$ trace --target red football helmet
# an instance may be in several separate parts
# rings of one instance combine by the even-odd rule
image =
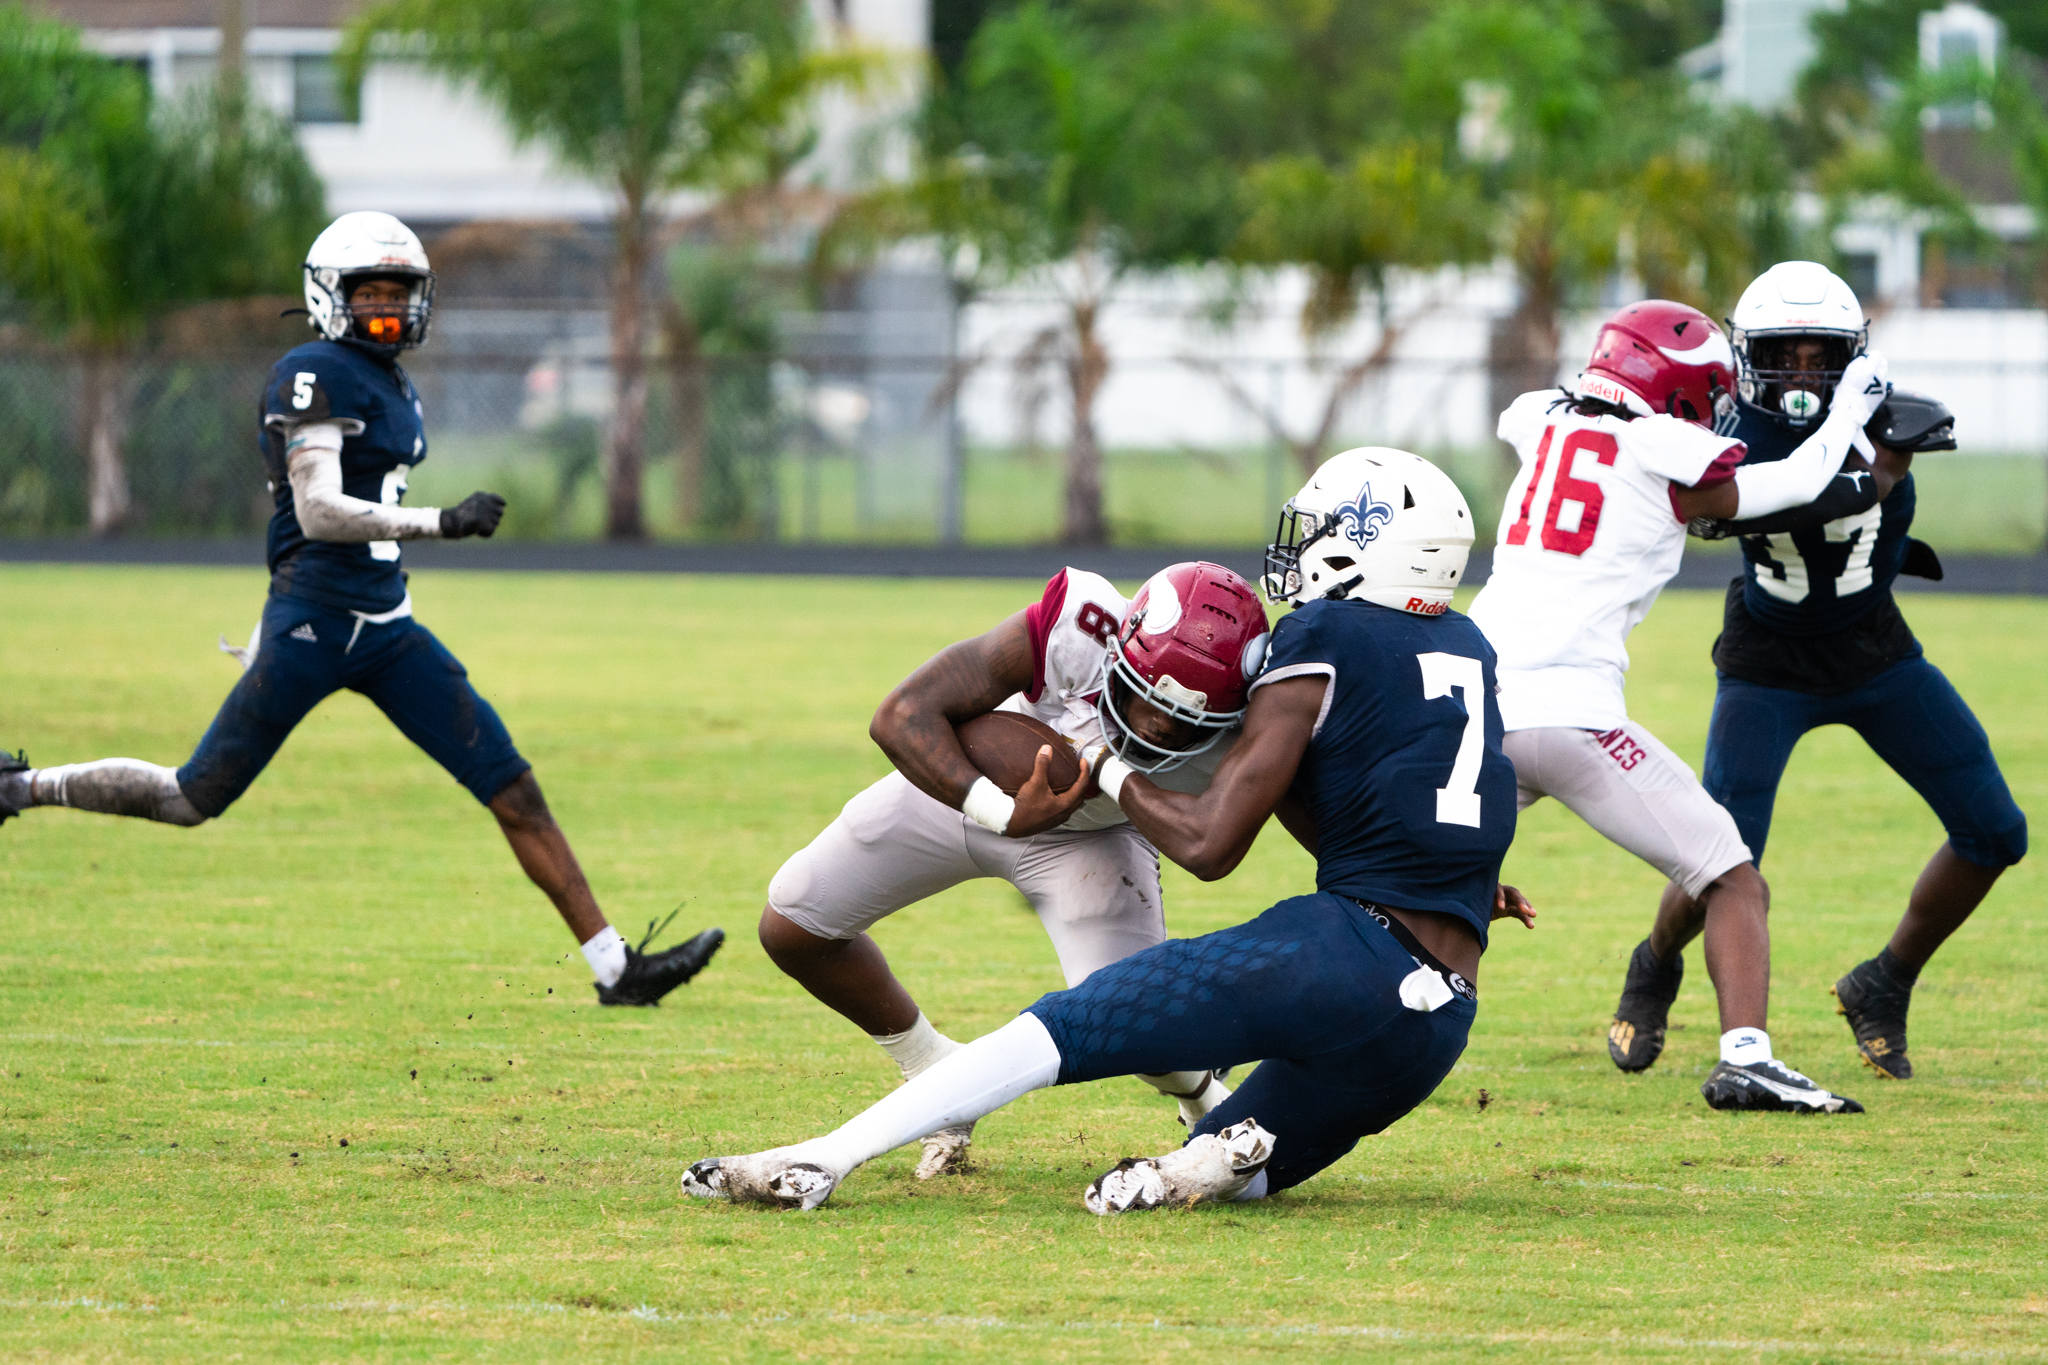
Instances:
[[[1605,323],[1595,342],[1591,359],[1572,390],[1578,397],[1598,400],[1646,416],[1662,412],[1712,428],[1735,389],[1734,355],[1726,337],[1708,316],[1691,306],[1664,300],[1648,300],[1623,308]]]
[[[1249,686],[1264,664],[1269,635],[1264,609],[1249,584],[1236,573],[1210,562],[1176,563],[1152,576],[1133,599],[1108,647],[1106,674],[1096,704],[1105,740],[1115,754],[1135,770],[1151,773],[1174,768],[1212,747],[1244,714]],[[1194,740],[1185,747],[1171,748],[1146,740],[1126,722],[1130,698],[1138,697],[1173,719],[1197,728]]]

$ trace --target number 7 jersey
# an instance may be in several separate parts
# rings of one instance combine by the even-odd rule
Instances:
[[[1625,641],[1679,567],[1687,533],[1675,499],[1677,488],[1710,485],[1731,478],[1745,451],[1741,443],[1676,417],[1584,416],[1559,403],[1555,389],[1521,395],[1500,417],[1498,434],[1516,450],[1521,465],[1507,495],[1489,579],[1469,611],[1498,654],[1503,720],[1508,731],[1553,726],[1608,730],[1626,721],[1623,681],[1629,662]]]
[[[1305,604],[1275,623],[1267,666],[1252,688],[1312,675],[1328,679],[1320,715],[1291,787],[1313,819],[1317,844],[1317,890],[1394,907],[1451,914],[1467,922],[1485,945],[1502,860],[1513,838],[1518,811],[1515,770],[1502,751],[1502,725],[1495,697],[1495,653],[1469,618],[1453,611],[1430,617],[1362,601],[1322,600]]]

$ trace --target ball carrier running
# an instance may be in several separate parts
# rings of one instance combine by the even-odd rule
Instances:
[[[771,959],[821,1001],[867,1033],[910,1081],[960,1047],[928,1021],[867,931],[883,918],[956,884],[988,876],[1010,881],[1038,913],[1069,984],[1166,938],[1156,850],[1108,797],[1085,798],[1083,781],[1058,794],[1048,781],[1049,750],[1040,750],[1032,778],[1010,797],[967,761],[954,725],[1000,708],[1046,724],[1075,748],[1105,743],[1164,785],[1191,792],[1204,788],[1243,715],[1247,685],[1263,663],[1268,637],[1265,613],[1248,583],[1217,564],[1183,562],[1155,574],[1130,602],[1099,575],[1068,567],[1049,581],[1041,598],[981,635],[949,646],[914,671],[878,708],[869,731],[897,770],[852,798],[828,828],[784,864],[771,883],[759,935]],[[1184,1122],[1196,1122],[1231,1092],[1205,1065],[1143,1077],[1177,1102]],[[973,1137],[971,1122],[926,1136],[920,1179],[961,1168]]]

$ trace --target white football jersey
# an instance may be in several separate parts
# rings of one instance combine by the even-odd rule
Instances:
[[[1103,737],[1095,702],[1105,684],[1108,641],[1115,635],[1128,602],[1105,577],[1069,566],[1049,581],[1043,598],[1026,611],[1036,666],[1033,690],[1014,694],[997,708],[1033,716],[1067,738],[1077,750]],[[1228,737],[1181,767],[1147,777],[1158,785],[1175,791],[1204,791],[1217,764],[1233,739]],[[1103,829],[1126,821],[1121,809],[1105,794],[1087,800],[1060,829],[1072,831]]]
[[[1559,392],[1553,389],[1521,395],[1499,418],[1498,434],[1516,450],[1521,467],[1507,494],[1489,578],[1468,612],[1498,653],[1499,705],[1507,731],[1551,726],[1609,730],[1627,720],[1622,680],[1630,663],[1624,642],[1681,564],[1686,522],[1678,513],[1674,490],[1731,478],[1745,447],[1696,424],[1666,415],[1645,417],[1581,416],[1558,404]]]

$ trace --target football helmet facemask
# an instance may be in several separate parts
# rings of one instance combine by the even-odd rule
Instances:
[[[424,343],[431,318],[435,277],[418,237],[398,219],[382,212],[359,211],[340,216],[312,244],[303,267],[306,306],[313,329],[328,340],[349,341],[388,356]],[[397,281],[407,286],[408,302],[397,308],[357,317],[348,302],[351,290],[372,278]]]
[[[1095,704],[1105,740],[1112,752],[1135,771],[1154,773],[1170,770],[1211,749],[1244,716],[1249,686],[1264,664],[1269,635],[1264,609],[1248,583],[1229,569],[1206,561],[1175,564],[1155,574],[1139,591],[1107,645],[1105,676]],[[1193,731],[1184,745],[1175,748],[1143,738],[1128,720],[1132,700],[1136,698]]]
[[[1726,337],[1707,315],[1687,305],[1664,300],[1650,300],[1624,307],[1604,324],[1595,342],[1591,359],[1572,387],[1575,397],[1594,400],[1643,416],[1666,414],[1709,427],[1733,404],[1735,358]]]
[[[1818,421],[1825,415],[1837,384],[1850,361],[1867,350],[1869,329],[1862,309],[1849,285],[1823,266],[1811,261],[1788,261],[1773,266],[1746,288],[1728,322],[1737,364],[1739,400],[1803,427]],[[1819,343],[1821,353],[1816,366],[1801,369],[1796,356],[1802,343]]]
[[[1431,617],[1445,612],[1465,569],[1474,537],[1472,516],[1461,492],[1448,476],[1420,456],[1391,448],[1367,447],[1343,452],[1326,461],[1281,511],[1275,541],[1267,550],[1262,585],[1269,600],[1297,607],[1321,599],[1360,600]]]

